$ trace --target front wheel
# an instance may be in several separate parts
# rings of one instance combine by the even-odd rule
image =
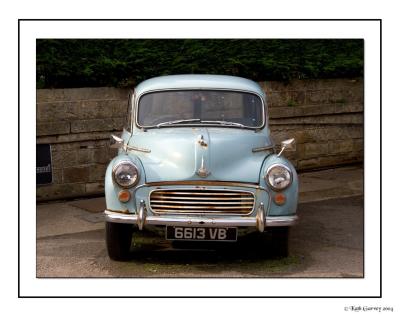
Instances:
[[[114,223],[110,222],[106,222],[106,241],[107,249],[109,257],[113,260],[120,261],[127,260],[129,257],[133,231],[133,226],[129,224]]]
[[[271,228],[267,230],[270,232],[271,236],[272,251],[275,256],[283,257],[287,257],[289,254],[289,232],[290,227],[285,226],[287,227],[271,227]]]

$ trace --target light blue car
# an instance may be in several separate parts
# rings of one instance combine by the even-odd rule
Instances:
[[[267,105],[265,93],[258,84],[250,80],[238,77],[217,75],[173,75],[153,78],[139,84],[129,98],[127,121],[121,137],[111,135],[111,146],[120,149],[118,154],[110,163],[105,174],[105,192],[107,208],[105,212],[107,249],[111,259],[122,260],[129,258],[133,230],[153,226],[160,226],[165,229],[165,238],[169,240],[185,240],[230,242],[238,239],[238,229],[247,228],[269,233],[280,256],[288,255],[288,241],[289,227],[297,222],[298,181],[296,172],[292,164],[282,156],[283,150],[294,150],[294,139],[283,141],[277,152],[271,138],[267,118]]]

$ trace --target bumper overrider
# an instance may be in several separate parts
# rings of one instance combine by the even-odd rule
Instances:
[[[296,224],[298,220],[298,215],[278,216],[267,216],[266,208],[261,201],[256,208],[255,215],[243,216],[231,216],[195,215],[178,215],[166,214],[164,215],[148,213],[146,205],[144,200],[140,200],[139,207],[136,213],[126,213],[105,209],[105,219],[107,222],[131,224],[137,225],[140,231],[141,230],[148,225],[182,226],[203,227],[255,227],[258,231],[263,232],[266,227],[287,226],[291,226]]]

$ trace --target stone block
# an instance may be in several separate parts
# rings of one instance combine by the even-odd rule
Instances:
[[[106,119],[94,119],[80,120],[72,121],[71,124],[71,132],[74,133],[101,131],[110,131],[114,130],[114,128],[115,124],[112,118],[108,118]]]
[[[62,134],[66,134],[70,133],[70,124],[67,122],[41,122],[36,124],[36,135],[39,136],[55,135]]]
[[[113,109],[111,104],[110,106],[110,101],[106,100],[84,100],[74,103],[72,111],[76,116],[75,118],[78,120],[89,119],[108,118],[112,118]]]
[[[353,152],[349,152],[351,153],[340,154],[323,157],[319,157],[319,165],[322,167],[329,167],[338,166],[346,164],[359,163],[363,161],[363,157],[358,154],[359,153]]]
[[[343,162],[343,157],[340,155],[336,155],[338,154],[334,155],[333,155],[322,157],[319,158],[319,167],[329,167],[342,164]]]
[[[296,144],[299,145],[312,141],[312,139],[308,133],[308,131],[303,129],[295,132],[294,137],[296,141]]]
[[[127,112],[128,103],[128,99],[125,100],[108,102],[112,108],[112,116],[115,117],[121,117],[126,118]]]
[[[94,132],[80,133],[70,134],[51,136],[43,136],[37,137],[36,144],[52,144],[55,146],[64,146],[68,145],[72,148],[77,148],[81,142],[94,142],[101,141],[106,143],[104,144],[109,144],[109,139],[111,133],[118,135],[120,131],[109,131],[105,132]]]
[[[125,117],[120,117],[122,118],[113,118],[113,128],[115,132],[115,130],[119,131],[122,131],[124,125],[126,120]]]
[[[61,101],[57,102],[37,103],[37,122],[60,121],[67,121],[78,118],[78,114],[74,110],[76,106],[77,108],[78,102],[70,102]]]
[[[287,106],[288,96],[288,92],[286,91],[272,91],[267,97],[267,102],[270,107],[280,107]]]
[[[348,140],[345,140],[337,142],[341,153],[348,152],[350,152],[354,150],[354,143],[352,139]]]
[[[55,151],[76,151],[80,149],[87,148],[93,148],[108,147],[109,143],[109,137],[110,135],[111,134],[107,133],[103,135],[108,137],[107,138],[107,139],[102,140],[98,140],[94,138],[92,139],[79,141],[79,139],[76,140],[73,138],[68,141],[60,143],[52,144],[52,149]]]
[[[269,114],[270,118],[278,118],[293,117],[298,116],[300,112],[299,109],[300,108],[284,106],[282,105],[283,106],[269,108]]]
[[[305,159],[299,160],[297,165],[298,171],[332,167],[355,163],[359,163],[363,161],[363,156],[353,152],[352,153],[338,154],[325,156],[321,156],[317,158]]]
[[[85,88],[67,89],[66,98],[73,100],[127,100],[129,91],[129,89],[122,88],[106,87],[98,87],[94,88]]]
[[[330,103],[330,90],[328,89],[324,89],[320,90],[310,90],[306,91],[306,103],[311,105],[314,104],[323,104]]]
[[[271,82],[263,81],[262,82],[258,82],[258,83],[262,89],[264,91],[268,94],[270,94],[272,91],[273,90],[271,86]]]
[[[324,155],[328,155],[329,153],[329,147],[327,143],[306,143],[304,149],[304,158],[318,157]]]
[[[111,159],[117,155],[117,149],[112,149],[108,147],[100,147],[102,148],[95,149],[93,153],[93,160],[91,160],[95,163],[106,163],[108,164],[111,160]]]
[[[60,168],[69,167],[77,165],[77,152],[75,151],[57,151],[53,150],[52,153],[52,163],[55,168]]]
[[[107,168],[107,164],[93,164],[88,166],[89,176],[88,180],[91,182],[99,181],[103,181],[105,177],[105,173]]]
[[[332,124],[336,124],[340,125],[347,124],[363,124],[363,113],[357,113],[355,114],[351,113],[342,113],[338,114],[334,114],[313,116],[303,116],[288,118],[270,119],[270,125],[285,125],[304,124],[311,125]]]
[[[342,113],[346,113],[363,112],[363,104],[348,104],[344,105],[338,104],[326,104],[324,105],[305,105],[273,107],[268,109],[269,115],[271,119],[275,119],[295,117],[301,117],[326,115]]]
[[[283,156],[288,159],[292,162],[298,159],[299,157],[299,153],[296,151],[284,151]]]
[[[340,125],[332,127],[316,127],[318,128],[307,129],[307,132],[313,141],[317,142],[321,141],[334,140],[341,140],[357,138],[362,138],[363,134],[363,129],[362,125],[351,125],[349,126]]]
[[[76,157],[77,164],[81,165],[84,164],[89,164],[94,162],[94,148],[81,147],[76,151],[77,159]]]
[[[353,145],[353,150],[359,152],[359,151],[363,151],[364,149],[364,140],[362,139],[354,139],[353,142],[354,142]]]
[[[336,89],[332,89],[330,92],[330,101],[334,103],[363,103],[363,99],[364,94],[362,86],[358,87],[346,87],[341,86]]]
[[[296,154],[296,159],[300,159],[304,158],[305,154],[305,144],[297,143],[296,144],[296,149],[294,153]]]
[[[79,166],[77,167],[72,167],[64,168],[63,171],[63,179],[65,183],[81,183],[88,182],[90,178],[90,170],[88,166]]]
[[[65,101],[88,100],[127,100],[128,94],[129,89],[124,89],[109,87],[99,87],[95,88],[87,88],[53,89],[37,89],[37,102],[44,102]]]
[[[36,102],[38,103],[45,102],[62,101],[66,100],[65,91],[67,90],[63,89],[37,89],[36,94]]]
[[[291,80],[286,82],[278,81],[273,81],[263,82],[262,87],[266,87],[269,91],[293,91],[298,90],[315,89],[319,89],[320,81],[321,80]]]
[[[294,106],[300,106],[305,104],[306,97],[305,96],[305,92],[300,90],[295,90],[297,91],[291,91],[289,95],[290,100],[294,102]]]
[[[350,152],[354,150],[354,143],[352,139],[348,139],[350,140],[338,140],[329,142],[329,152],[332,154],[337,154],[341,153]]]
[[[37,201],[43,201],[55,199],[74,197],[81,196],[85,195],[85,184],[53,184],[51,185],[38,186],[36,189],[36,195]]]
[[[311,159],[306,159],[298,160],[297,165],[298,170],[314,169],[319,167],[319,162],[318,158],[313,158]]]
[[[104,193],[104,182],[96,182],[92,183],[86,183],[85,186],[85,191],[87,194],[91,194]]]
[[[60,121],[68,121],[88,119],[108,118],[117,117],[126,117],[126,108],[127,102],[120,100],[83,100],[79,101],[63,101],[47,103],[37,103],[37,122]]]
[[[272,91],[268,94],[267,99],[269,102],[269,106],[274,107],[288,107],[286,106],[293,107],[305,104],[305,92],[300,90],[285,90],[283,91]]]
[[[307,135],[309,139],[308,141],[311,142],[320,142],[329,140],[332,136],[333,132],[337,130],[331,128],[317,127],[312,127],[314,128],[309,128],[305,130],[305,132]]]
[[[275,143],[275,144],[279,145],[281,141],[285,140],[290,138],[290,132],[288,131],[272,131],[271,134],[272,137]]]
[[[52,184],[61,184],[63,183],[62,174],[62,169],[60,168],[54,168],[54,164],[53,166],[52,173]]]

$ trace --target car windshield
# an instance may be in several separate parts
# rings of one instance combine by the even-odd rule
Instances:
[[[232,91],[202,90],[175,90],[171,91],[163,91],[148,93],[142,96],[139,101],[137,120],[140,127],[162,127],[172,125],[214,125],[236,127],[258,128],[263,126],[263,105],[260,97],[252,93]]]

